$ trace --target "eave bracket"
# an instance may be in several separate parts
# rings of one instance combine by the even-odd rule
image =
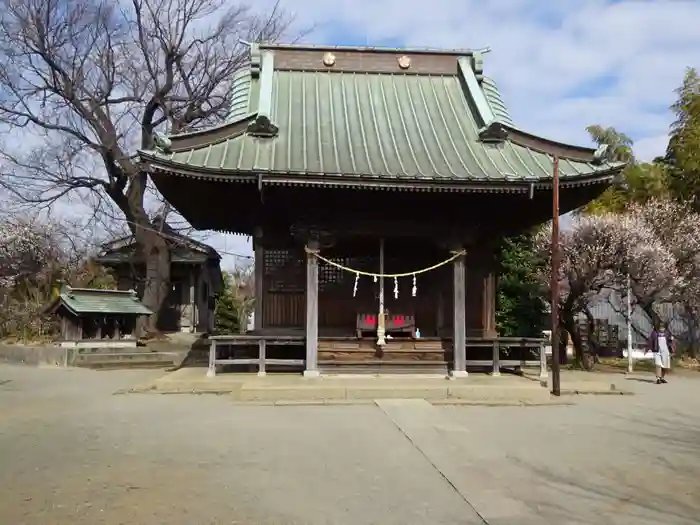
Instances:
[[[479,139],[484,142],[495,142],[499,143],[505,141],[508,137],[508,132],[504,125],[497,121],[492,121],[479,130]]]
[[[268,117],[264,115],[258,115],[248,126],[246,131],[250,136],[264,138],[271,138],[277,136],[279,130],[278,126],[274,125]]]

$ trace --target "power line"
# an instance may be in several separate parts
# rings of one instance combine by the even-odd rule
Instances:
[[[150,231],[157,234],[165,239],[170,240],[182,246],[187,246],[187,239],[183,239],[184,236],[176,237],[175,236],[147,226],[140,225],[132,221],[126,220],[127,223],[147,231]],[[224,250],[216,250],[217,253],[230,256],[241,259],[253,260],[255,256],[245,255]],[[202,243],[193,239],[190,240],[193,241]]]

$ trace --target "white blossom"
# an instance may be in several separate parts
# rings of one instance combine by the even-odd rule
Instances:
[[[0,288],[11,288],[21,279],[25,277],[41,278],[43,271],[55,255],[54,244],[51,237],[51,232],[37,221],[24,218],[10,218],[0,222]]]
[[[678,278],[673,254],[646,221],[637,214],[628,213],[620,215],[612,213],[592,216],[584,216],[575,221],[573,227],[560,233],[559,301],[561,307],[572,313],[580,312],[605,289],[621,289],[628,274],[645,294],[657,294],[666,292],[676,286]],[[548,287],[551,268],[551,224],[536,236],[536,245],[548,264],[540,276],[542,284]]]
[[[649,229],[653,230],[658,241],[671,254],[674,261],[673,276],[669,276],[662,294],[655,298],[647,294],[651,300],[671,300],[680,303],[695,313],[700,313],[700,252],[700,216],[687,204],[667,199],[654,199],[646,203],[633,205],[628,214],[645,223]],[[644,294],[635,289],[635,296]],[[649,284],[647,290],[651,289],[655,284]],[[656,286],[661,285],[657,281]]]

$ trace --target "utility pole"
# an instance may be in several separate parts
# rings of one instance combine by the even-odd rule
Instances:
[[[559,158],[555,155],[553,161],[553,184],[552,189],[553,193],[552,202],[553,207],[552,212],[551,265],[551,281],[550,285],[551,293],[551,322],[552,364],[552,394],[555,396],[560,396],[560,383],[559,314],[558,310],[559,300],[559,272],[560,260],[559,237]]]
[[[628,272],[627,279],[627,320],[626,324],[627,332],[627,341],[628,363],[628,373],[633,373],[632,339],[632,323],[631,319],[632,315],[631,300],[631,280]]]

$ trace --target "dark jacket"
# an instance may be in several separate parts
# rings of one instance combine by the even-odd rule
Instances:
[[[659,351],[659,347],[658,343],[659,333],[656,329],[650,335],[649,343],[650,345],[650,350],[655,353]],[[673,339],[671,333],[666,330],[664,334],[667,340],[667,344],[668,346],[669,352],[673,352]]]

